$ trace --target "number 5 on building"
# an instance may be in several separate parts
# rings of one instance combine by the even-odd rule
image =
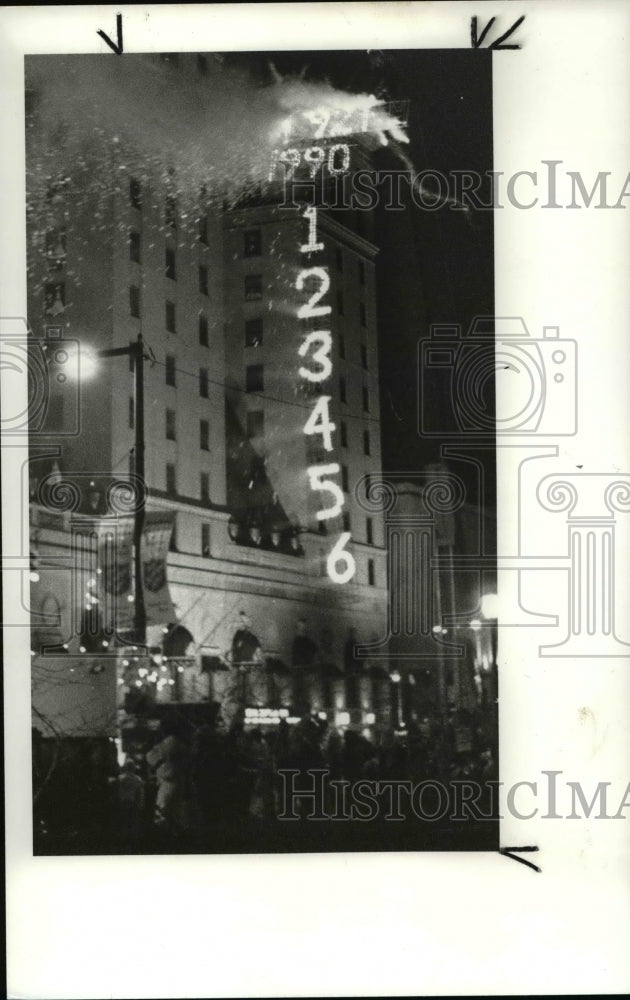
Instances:
[[[330,519],[339,516],[342,510],[344,502],[344,495],[338,484],[331,480],[322,477],[339,473],[340,467],[338,463],[331,463],[326,465],[312,466],[307,469],[311,488],[316,491],[328,491],[336,501],[332,507],[318,511],[316,515],[317,520],[321,521]]]

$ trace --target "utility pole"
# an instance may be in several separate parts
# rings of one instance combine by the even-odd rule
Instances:
[[[134,509],[134,528],[133,532],[134,556],[134,644],[146,647],[146,611],[144,597],[142,571],[142,538],[145,516],[145,433],[144,410],[144,347],[142,334],[138,334],[138,338],[127,347],[102,350],[98,352],[98,357],[107,358],[125,356],[133,358],[134,384],[134,426],[135,430],[134,453],[134,469],[140,491],[140,498]]]

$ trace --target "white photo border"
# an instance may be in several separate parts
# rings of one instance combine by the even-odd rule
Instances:
[[[629,851],[628,821],[557,820],[505,818],[501,826],[502,846],[535,844],[542,875],[497,854],[408,854],[292,856],[32,857],[31,843],[29,655],[27,627],[5,631],[5,719],[8,990],[13,997],[140,997],[385,995],[625,992],[630,986],[627,870]],[[610,171],[612,190],[620,191],[629,168],[630,122],[628,117],[630,12],[624,2],[358,3],[53,7],[4,8],[0,17],[0,117],[5,153],[0,162],[4,222],[1,242],[0,315],[26,316],[24,129],[24,54],[98,52],[117,59],[96,33],[100,28],[115,39],[117,13],[122,12],[125,52],[470,47],[471,16],[483,24],[496,17],[491,38],[525,14],[516,38],[523,48],[493,55],[495,171],[539,171],[544,160],[562,161],[563,171],[580,171],[589,188],[599,171]],[[544,472],[561,474],[576,467],[592,473],[624,473],[628,471],[627,326],[630,300],[627,210],[520,210],[511,205],[495,213],[496,315],[523,315],[531,332],[553,325],[578,342],[580,354],[579,434],[556,442],[558,454],[544,460]],[[500,632],[500,780],[542,782],[542,771],[555,770],[592,793],[598,782],[610,781],[618,804],[628,781],[630,666],[624,658],[540,658],[544,629],[520,628]],[[27,515],[11,494],[21,450],[2,444],[3,536],[6,541]],[[504,515],[521,504],[499,454],[499,545],[508,538]],[[536,576],[535,588],[545,608],[555,610],[563,573]],[[24,612],[5,572],[4,616],[13,622]],[[625,590],[618,606],[629,609]]]

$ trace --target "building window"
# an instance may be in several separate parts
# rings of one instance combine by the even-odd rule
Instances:
[[[129,188],[130,202],[133,207],[139,210],[142,208],[141,195],[141,186],[138,180],[134,178],[130,178]]]
[[[206,419],[201,419],[199,424],[200,436],[200,449],[205,451],[209,451],[209,423]]]
[[[134,396],[129,397],[128,420],[128,425],[130,429],[134,429],[135,419],[135,407]]]
[[[197,69],[200,74],[205,75],[207,74],[207,59],[205,55],[197,54]]]
[[[165,366],[165,380],[167,385],[175,387],[176,383],[176,379],[175,356],[168,354],[170,355],[166,355]]]
[[[133,317],[140,318],[140,290],[138,286],[133,285],[129,287],[129,301],[130,315]]]
[[[257,257],[261,255],[262,251],[261,229],[252,229],[250,230],[245,230],[243,234],[243,257]]]
[[[366,538],[367,544],[372,545],[373,543],[373,519],[367,516],[366,521]]]
[[[250,365],[246,367],[246,392],[262,392],[264,387],[263,366],[261,365]]]
[[[246,301],[253,301],[262,299],[263,295],[262,279],[262,275],[258,274],[254,274],[252,275],[246,275],[244,279],[244,296]]]
[[[371,586],[375,586],[375,567],[373,559],[368,559],[367,563],[368,577],[368,584]]]
[[[358,260],[358,267],[359,279],[360,285],[365,286],[365,266],[363,260]]]
[[[172,333],[176,333],[176,325],[175,304],[171,301],[167,300],[165,304],[165,318],[166,330]]]
[[[129,235],[129,252],[130,260],[137,263],[141,263],[141,241],[140,234],[132,230]]]
[[[48,270],[60,271],[63,268],[66,257],[66,236],[65,231],[59,228],[54,228],[46,233],[46,255],[48,262]]]
[[[203,367],[199,369],[199,391],[200,397],[207,399],[209,394],[209,388],[208,369]]]
[[[167,440],[176,441],[176,418],[175,411],[171,409],[166,409],[165,416],[165,435]]]
[[[348,446],[347,423],[344,421],[340,421],[340,439],[342,447],[347,448]]]
[[[362,390],[362,404],[364,412],[369,412],[369,391],[367,387],[363,385]]]
[[[176,228],[177,206],[176,198],[172,195],[167,195],[165,199],[165,225],[169,228]]]
[[[65,284],[56,282],[54,283],[47,283],[44,288],[44,306],[46,316],[57,317],[65,312]]]
[[[346,385],[346,380],[344,376],[340,376],[339,383],[339,388],[340,402],[344,404],[347,402]]]
[[[343,272],[343,266],[344,262],[343,255],[343,251],[341,247],[336,247],[336,267],[339,272]]]
[[[174,248],[167,247],[165,251],[165,269],[166,277],[173,280],[176,280],[176,257]]]
[[[344,511],[342,517],[343,528],[344,532],[351,532],[351,522],[350,515],[348,511]]]
[[[207,214],[203,213],[199,219],[199,227],[198,232],[199,242],[204,245],[208,245],[208,223]]]
[[[360,347],[361,364],[362,368],[367,370],[368,366],[368,358],[367,345],[362,343]]]
[[[175,515],[173,519],[172,527],[171,536],[169,544],[169,551],[174,552],[178,552],[178,526],[177,515]],[[176,494],[175,489],[172,493]]]
[[[264,436],[264,411],[248,411],[246,417],[247,437],[251,439],[254,438],[260,438]]]
[[[319,575],[323,578],[327,577],[327,555],[324,549],[320,547],[319,552]]]
[[[367,320],[365,303],[361,301],[359,304],[360,318],[360,322],[362,327],[367,327]]]
[[[263,341],[263,321],[261,317],[245,321],[245,347],[258,347],[262,345]]]
[[[199,318],[198,333],[199,331],[199,344],[207,347],[209,343],[208,336],[208,320],[205,314],[200,313]]]
[[[206,267],[200,264],[198,271],[199,277],[199,289],[200,293],[207,296],[209,294],[208,287],[208,271]]]
[[[174,463],[166,463],[166,492],[171,495],[176,495],[177,490],[176,487],[176,471]]]
[[[369,456],[371,455],[370,446],[370,434],[369,430],[363,430],[363,447],[364,455]]]
[[[348,467],[344,464],[342,464],[341,469],[342,488],[344,492],[349,492],[349,476]]]
[[[206,472],[200,472],[200,494],[201,500],[208,503],[210,498],[209,493],[209,474]]]
[[[345,338],[343,334],[339,333],[338,336],[338,350],[340,360],[345,360]]]
[[[337,299],[337,311],[339,315],[344,315],[344,299],[342,290],[338,290],[336,295]]]
[[[201,552],[202,556],[207,558],[210,557],[210,525],[204,522],[201,526]]]

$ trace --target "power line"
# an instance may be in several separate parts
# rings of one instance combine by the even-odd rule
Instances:
[[[312,409],[312,402],[286,399],[262,392],[251,391],[221,380],[211,378],[208,373],[208,383],[253,398],[257,398],[263,401],[272,401],[287,406],[292,406],[307,410]],[[380,419],[366,412],[360,415],[349,412],[339,415],[344,417],[369,423],[380,424]],[[199,372],[195,373],[175,366],[172,370],[179,374],[192,378],[199,382]],[[154,359],[153,364],[164,368],[168,367],[166,362]],[[321,383],[323,396],[325,393],[325,383]]]

